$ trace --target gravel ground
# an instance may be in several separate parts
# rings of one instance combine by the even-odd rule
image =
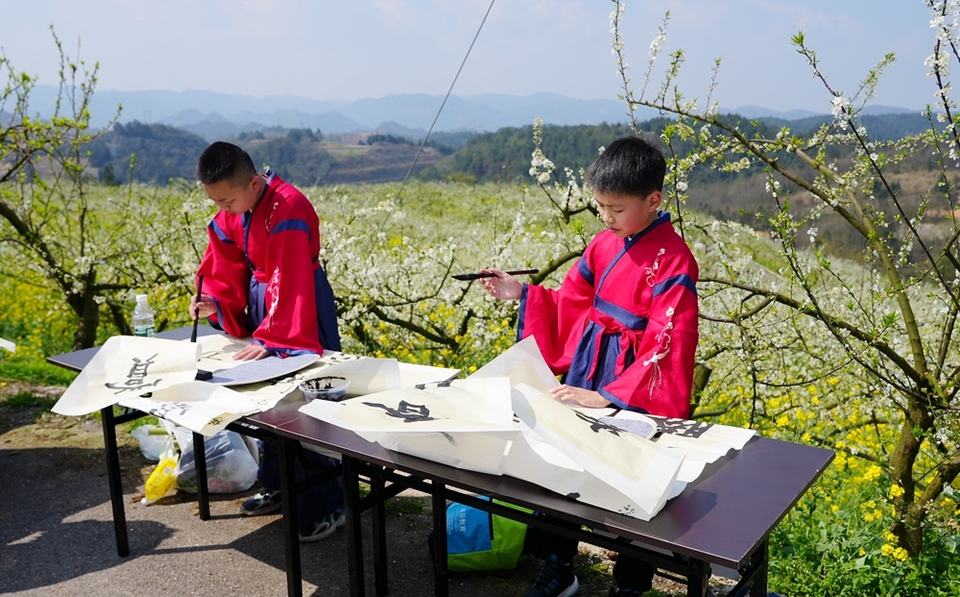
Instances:
[[[195,496],[177,492],[148,507],[140,504],[144,480],[154,466],[140,455],[135,439],[120,431],[124,497],[131,554],[123,558],[117,556],[99,423],[95,420],[61,417],[47,412],[51,402],[42,396],[58,396],[62,388],[27,388],[0,380],[0,565],[0,594],[48,597],[86,595],[109,596],[286,595],[283,540],[280,516],[240,517],[239,504],[257,488],[241,494],[213,495],[210,521],[200,521]],[[387,531],[390,595],[415,597],[433,595],[433,576],[425,539],[431,527],[429,498],[406,494],[388,503]],[[304,596],[348,595],[345,533],[340,531],[321,542],[301,545]],[[453,574],[450,580],[451,597],[522,597],[539,571],[540,562],[529,557],[514,572]],[[584,597],[606,596],[611,582],[607,553],[584,545],[577,563]],[[660,579],[651,595],[667,597],[683,594],[683,587]],[[367,594],[373,595],[372,558],[368,540],[365,566]],[[38,405],[24,405],[26,394],[40,397]],[[715,579],[714,594],[723,595],[723,579]]]

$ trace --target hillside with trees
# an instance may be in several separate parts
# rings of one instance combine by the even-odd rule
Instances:
[[[144,124],[137,120],[125,125],[118,123],[109,131],[87,144],[85,149],[90,152],[90,166],[97,169],[99,179],[106,184],[129,182],[131,174],[134,181],[155,183],[164,186],[171,178],[193,180],[197,157],[208,144],[203,138],[175,127],[158,124]]]

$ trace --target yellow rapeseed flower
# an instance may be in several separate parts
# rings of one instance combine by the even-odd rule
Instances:
[[[949,497],[944,497],[942,501],[942,508],[951,515],[957,513],[957,504],[954,500]]]
[[[890,487],[889,493],[889,498],[897,498],[903,495],[905,491],[900,485],[895,484]]]
[[[882,474],[882,469],[877,465],[871,465],[864,473],[862,478],[866,481],[872,481],[878,478]]]

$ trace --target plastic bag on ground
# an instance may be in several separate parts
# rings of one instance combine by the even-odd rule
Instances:
[[[138,440],[140,449],[143,456],[148,460],[155,462],[159,461],[167,444],[167,440],[169,436],[168,430],[159,425],[143,425],[134,429],[130,434]]]
[[[174,446],[173,436],[168,434],[166,438],[166,446],[158,464],[145,483],[145,496],[140,502],[145,505],[150,505],[164,496],[176,483],[175,472],[179,458]]]
[[[258,466],[242,437],[235,432],[225,430],[204,439],[208,479],[208,490],[212,493],[232,493],[244,491],[250,488],[256,482]],[[181,454],[175,473],[177,488],[192,493],[197,492],[197,483],[195,457],[192,432],[186,428],[176,427],[174,433],[181,448]]]

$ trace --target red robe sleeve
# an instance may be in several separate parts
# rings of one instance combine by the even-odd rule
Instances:
[[[593,245],[589,245],[574,267],[567,274],[559,290],[555,290],[536,285],[524,284],[520,306],[517,337],[518,341],[533,335],[546,362],[555,375],[562,375],[568,371],[583,330],[590,315],[594,298],[594,280],[588,265]]]
[[[698,333],[698,301],[695,287],[699,271],[695,260],[684,245],[661,264],[656,282],[653,288],[647,326],[636,352],[636,359],[617,379],[599,390],[600,394],[618,406],[633,410],[642,409],[652,414],[688,419]]]
[[[230,220],[230,215],[220,211],[208,226],[208,244],[199,268],[199,273],[204,275],[203,294],[213,297],[219,309],[216,314],[208,318],[211,325],[226,332],[232,336],[242,338],[250,335],[251,331],[247,329],[246,311],[249,283],[251,274],[243,250],[243,230],[237,217],[235,222]]]
[[[311,205],[305,200],[299,204],[291,201],[279,203],[267,217],[271,227],[267,233],[264,273],[267,277],[265,293],[264,319],[252,334],[265,348],[287,354],[300,351],[319,353],[323,351],[318,335],[316,297],[314,270],[319,266],[316,261],[319,251],[319,220]]]

